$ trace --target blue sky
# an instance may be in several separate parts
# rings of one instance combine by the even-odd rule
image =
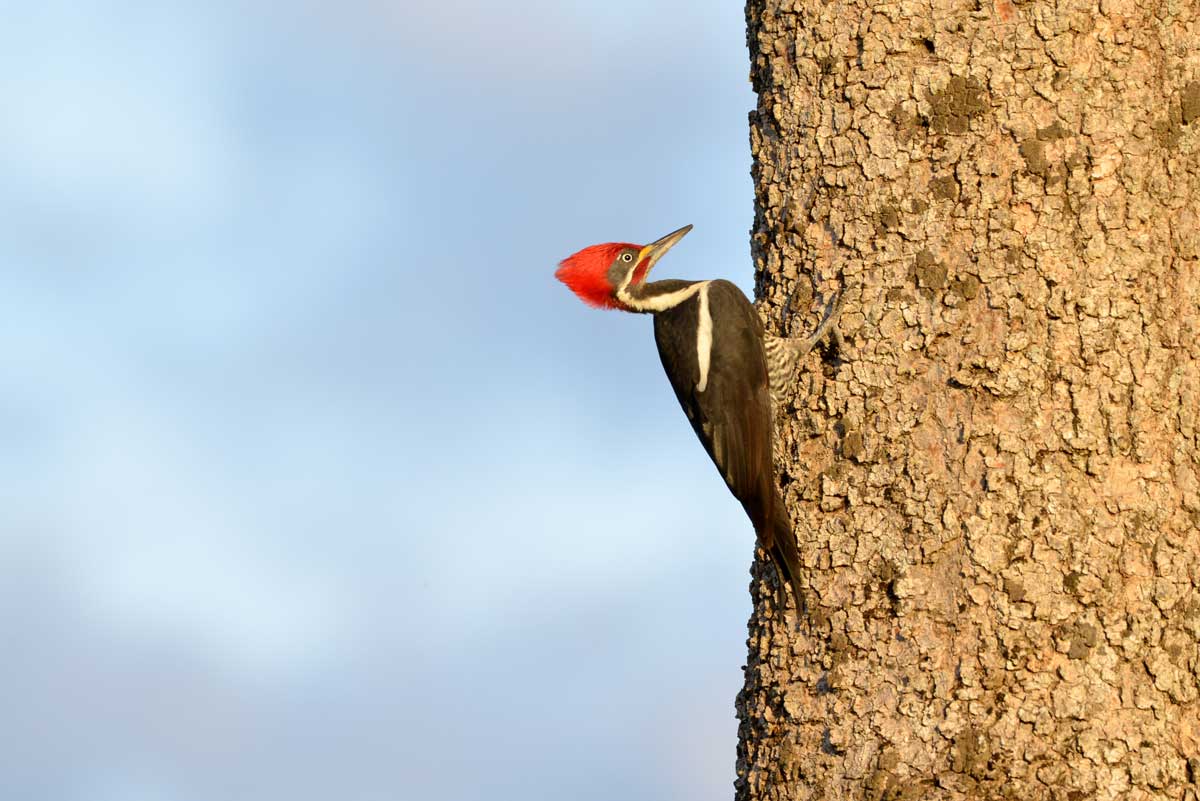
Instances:
[[[694,439],[658,365],[648,318],[588,310],[552,278],[558,260],[596,241],[649,241],[688,222],[697,228],[657,269],[662,276],[731,278],[749,290],[748,230],[753,216],[745,113],[753,106],[739,3],[535,2],[351,2],[342,4],[34,3],[7,8],[0,32],[0,383],[0,626],[8,662],[0,680],[0,797],[38,801],[210,801],[214,799],[726,799],[731,791],[753,532]]]

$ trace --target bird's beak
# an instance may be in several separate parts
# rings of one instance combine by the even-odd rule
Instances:
[[[647,263],[645,275],[667,251],[676,244],[694,227],[689,224],[643,247],[639,254],[637,263],[641,265],[645,260]]]

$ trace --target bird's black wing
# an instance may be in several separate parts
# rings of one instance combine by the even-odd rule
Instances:
[[[661,359],[674,390],[697,435],[733,493],[738,498],[753,523],[764,548],[770,550],[774,543],[774,528],[771,524],[776,496],[773,473],[772,410],[760,320],[745,294],[730,282],[719,280],[707,283],[707,309],[712,322],[712,338],[704,390],[700,391],[701,369],[696,333],[701,311],[701,293],[674,308],[655,315],[655,336]]]

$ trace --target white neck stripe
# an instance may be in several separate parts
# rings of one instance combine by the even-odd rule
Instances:
[[[706,388],[710,365],[713,340],[713,331],[712,318],[709,310],[708,295],[708,281],[700,284],[697,344],[697,354],[699,370],[699,378],[696,388],[697,393],[703,393]]]
[[[706,289],[711,281],[702,281],[685,287],[672,293],[641,298],[634,298],[628,292],[628,285],[623,285],[617,292],[617,298],[633,310],[640,312],[659,312],[668,310],[689,299],[703,288]]]

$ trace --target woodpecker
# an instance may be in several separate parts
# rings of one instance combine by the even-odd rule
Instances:
[[[801,608],[800,559],[787,508],[776,486],[773,459],[774,404],[786,394],[797,362],[821,339],[835,320],[841,303],[832,307],[812,337],[798,339],[767,336],[753,305],[735,284],[725,280],[684,281],[672,279],[647,282],[648,274],[662,256],[693,228],[689,224],[646,246],[613,242],[584,248],[561,262],[555,276],[589,306],[653,315],[655,339],[661,362],[677,398],[701,443],[753,524],[762,549],[772,557],[783,582],[791,586],[797,608]]]

